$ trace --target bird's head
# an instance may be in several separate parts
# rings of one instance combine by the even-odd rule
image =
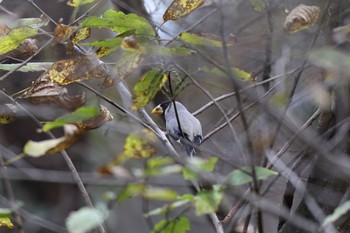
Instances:
[[[171,103],[171,102],[172,101],[169,100],[165,101],[158,105],[153,109],[151,113],[160,115],[164,115],[165,110],[166,110]]]

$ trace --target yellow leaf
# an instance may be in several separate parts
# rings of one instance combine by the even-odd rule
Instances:
[[[160,90],[167,80],[167,75],[162,70],[158,69],[152,69],[145,74],[140,81],[136,84],[134,88],[133,99],[133,104],[132,108],[135,110],[139,109],[145,106],[149,101],[153,99],[159,90]]]
[[[309,6],[302,4],[300,4],[289,13],[284,23],[284,31],[287,33],[293,33],[312,27],[318,20],[320,13],[320,8],[317,6]]]
[[[147,130],[144,130],[140,133],[132,133],[128,136],[124,145],[123,157],[124,156],[128,158],[147,158],[151,156],[156,152],[152,145],[150,143],[155,141],[156,140],[155,135],[151,132]]]
[[[61,85],[67,85],[71,83],[78,82],[84,80],[88,80],[96,78],[104,78],[109,77],[110,74],[107,66],[96,58],[92,56],[78,56],[76,57],[58,61],[53,64],[48,71],[48,75],[52,81]]]
[[[205,0],[174,0],[171,4],[166,11],[163,16],[163,20],[165,21],[172,20],[176,20],[189,14],[196,9],[205,3]]]
[[[0,227],[6,227],[10,229],[14,229],[15,227],[11,221],[9,217],[1,217],[0,215]]]

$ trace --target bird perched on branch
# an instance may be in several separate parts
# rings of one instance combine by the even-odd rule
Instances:
[[[190,144],[193,143],[197,145],[201,144],[202,140],[202,129],[200,121],[189,112],[184,105],[176,101],[176,111],[173,105],[173,102],[169,101],[164,101],[153,109],[151,113],[162,115],[165,120],[166,127],[167,131],[176,141],[180,141],[182,137],[190,143],[186,143],[186,141],[182,141],[185,149],[188,155],[192,156],[194,152],[194,147]]]

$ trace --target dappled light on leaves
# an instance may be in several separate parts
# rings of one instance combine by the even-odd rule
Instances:
[[[320,13],[320,8],[317,6],[309,6],[302,4],[300,4],[289,13],[285,20],[284,25],[284,31],[287,33],[293,33],[312,27],[318,20]]]
[[[73,110],[79,107],[84,104],[85,100],[85,93],[83,92],[77,95],[72,96],[68,94],[67,88],[61,86],[54,82],[53,83],[46,73],[42,74],[37,80],[32,83],[32,86],[20,97],[26,100],[33,104],[55,104],[61,107],[69,110]]]
[[[165,72],[163,70],[157,69],[153,69],[144,74],[144,75],[139,82],[135,85],[133,95],[133,104],[132,108],[136,110],[142,108],[152,100],[160,89],[161,89],[167,80],[167,76]]]
[[[95,79],[108,78],[110,74],[108,67],[94,56],[78,56],[76,57],[58,61],[53,64],[47,72],[48,76],[52,81],[57,83],[60,85],[68,85],[68,84],[85,80]]]
[[[163,16],[163,20],[165,21],[172,20],[176,20],[189,14],[199,7],[205,3],[205,0],[174,0],[171,4],[167,9]]]

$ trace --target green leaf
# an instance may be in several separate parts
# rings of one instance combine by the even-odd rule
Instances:
[[[334,49],[335,48],[324,48],[311,52],[310,57],[309,57],[312,62],[321,67],[335,72],[341,72],[346,74],[350,74],[350,56],[347,54]]]
[[[182,172],[184,179],[189,180],[196,180],[197,176],[199,172],[211,172],[214,170],[216,163],[218,160],[218,158],[216,157],[212,157],[207,160],[202,159],[197,157],[195,157],[191,159],[188,164],[188,167],[183,168]]]
[[[328,224],[332,223],[339,219],[340,217],[344,215],[349,211],[350,211],[350,201],[347,201],[345,202],[336,208],[332,214],[327,216],[324,221],[322,225],[323,226],[327,225]]]
[[[0,208],[0,217],[3,217],[1,218],[6,217],[10,217],[12,213],[12,210],[7,208]]]
[[[88,119],[98,116],[100,114],[100,110],[98,107],[92,106],[88,106],[90,107],[81,107],[72,113],[62,116],[51,122],[46,123],[43,127],[42,130],[43,132],[47,132],[52,129],[54,128],[61,127],[66,124],[81,122]]]
[[[119,201],[123,201],[128,199],[134,196],[137,196],[141,194],[145,188],[145,185],[143,184],[128,184],[124,189],[118,196],[117,199]]]
[[[258,12],[262,12],[265,9],[266,5],[264,0],[250,0],[250,4],[253,6],[254,10]]]
[[[0,37],[0,55],[3,54],[7,53],[15,49],[26,39],[30,37],[34,36],[38,33],[37,29],[35,29],[28,27],[20,27],[10,31],[7,35],[3,36]]]
[[[0,215],[0,228],[3,227],[7,227],[9,229],[14,229],[15,227],[11,221],[12,220],[8,217],[1,217]]]
[[[255,77],[256,76],[251,73],[249,73],[241,69],[235,67],[231,67],[231,70],[234,76],[243,81],[252,81]],[[199,69],[201,71],[209,73],[213,73],[215,75],[222,77],[227,77],[227,74],[218,68],[217,67],[213,68],[203,67]]]
[[[181,40],[185,42],[186,43],[198,46],[205,46],[216,47],[220,47],[222,46],[222,42],[219,40],[208,39],[208,38],[197,35],[192,33],[184,32],[180,35]]]
[[[218,207],[221,202],[223,197],[223,194],[220,186],[214,186],[213,190],[209,190],[201,191],[195,196],[195,211],[196,215],[200,215],[207,214],[215,212],[218,208]]]
[[[184,233],[188,230],[190,230],[190,223],[187,217],[183,216],[180,216],[180,217],[173,219],[175,220],[170,220],[164,219],[157,223],[152,231],[152,233]]]
[[[67,228],[70,233],[82,233],[89,232],[97,227],[102,224],[107,217],[109,213],[105,210],[100,210],[95,208],[87,207],[83,207],[78,210],[71,213],[70,214],[66,220],[66,226]]]
[[[143,216],[148,217],[163,214],[169,213],[172,210],[177,208],[188,204],[189,203],[193,202],[194,198],[193,195],[187,194],[186,194],[179,198],[178,198],[179,200],[172,203],[168,205],[162,206],[164,207],[157,208],[148,212]]]
[[[174,160],[168,157],[161,158],[157,157],[155,158],[151,158],[147,160],[147,167],[145,172],[145,176],[162,176],[175,173],[181,172],[182,168],[181,166],[176,164],[171,164],[175,161]]]
[[[251,175],[251,168],[246,167],[244,168],[235,170],[229,174],[226,182],[231,185],[240,185],[249,183],[253,181],[253,179]],[[275,176],[279,173],[278,172],[262,167],[255,167],[255,172],[257,181],[258,180],[264,180],[271,176]]]
[[[146,186],[148,187],[143,191],[142,195],[144,198],[151,199],[167,201],[175,200],[177,197],[178,196],[176,192],[170,189],[164,188],[159,188],[150,186]]]
[[[65,136],[60,138],[46,140],[37,142],[30,140],[26,143],[23,150],[26,155],[33,157],[39,157],[45,155],[51,150],[55,148],[66,140]]]
[[[94,2],[96,0],[69,0],[67,3],[67,5],[74,7],[76,7],[86,4]]]
[[[141,196],[148,199],[163,200],[169,201],[170,200],[175,200],[178,196],[176,192],[170,189],[153,187],[151,186],[147,186],[143,184],[130,184],[118,195],[117,200],[119,201],[123,201],[130,198],[134,196]]]
[[[155,96],[159,90],[160,90],[167,80],[167,76],[165,72],[162,70],[157,68],[149,71],[143,76],[139,82],[135,85],[133,95],[133,105],[132,107],[134,110],[139,109],[143,107],[151,101]]]
[[[22,72],[36,72],[45,71],[49,69],[52,66],[53,62],[30,62],[32,63],[28,63],[15,71]],[[18,67],[18,64],[0,64],[0,70],[9,71],[10,71]]]
[[[104,13],[102,17],[93,16],[85,19],[81,24],[82,27],[106,28],[109,28],[119,34],[123,33],[130,30],[135,30],[136,35],[150,36],[154,37],[155,33],[152,27],[147,20],[133,13],[129,14],[124,14],[123,12],[110,9]]]

